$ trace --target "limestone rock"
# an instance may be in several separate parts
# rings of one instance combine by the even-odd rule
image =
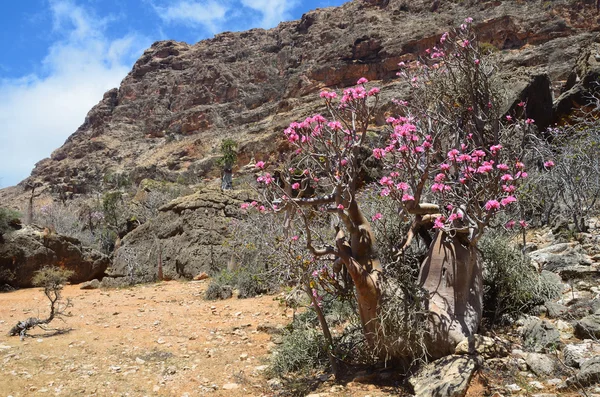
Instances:
[[[456,356],[454,355],[441,358],[429,364],[422,369],[415,375],[410,378],[409,382],[413,389],[415,395],[422,397],[461,397],[465,395],[472,376],[477,366],[477,362],[473,357],[467,356]]]
[[[550,355],[546,354],[535,353],[531,353],[526,356],[526,362],[530,370],[535,374],[540,377],[555,376],[559,371],[559,367],[558,363],[554,357]]]
[[[228,235],[228,225],[243,216],[239,204],[252,199],[251,192],[234,190],[222,191],[217,188],[206,187],[191,195],[179,198],[160,208],[159,215],[154,219],[140,226],[126,236],[122,241],[121,247],[115,252],[111,274],[125,275],[120,281],[128,284],[153,281],[157,278],[158,264],[158,253],[160,247],[164,278],[173,279],[180,278],[191,279],[196,275],[227,264],[231,257],[231,250],[236,247],[226,247],[223,243]]]
[[[80,289],[85,290],[89,290],[96,289],[100,288],[101,284],[99,280],[97,279],[93,279],[93,280],[86,282],[85,282],[80,285]]]
[[[541,320],[537,318],[532,318],[527,321],[522,330],[522,340],[523,338],[525,348],[529,351],[539,353],[561,346],[562,344],[559,331],[547,320]]]
[[[595,339],[600,338],[600,314],[593,314],[583,318],[576,323],[575,330],[575,336],[581,339],[585,339],[590,338]]]
[[[566,306],[556,303],[550,302],[546,302],[545,305],[547,309],[547,313],[549,318],[560,318],[566,314],[568,313],[568,309]]]
[[[580,385],[584,387],[590,386],[600,382],[600,356],[597,356],[585,362],[581,365],[581,369],[577,375],[577,380],[574,377],[567,379],[567,385]]]
[[[59,266],[74,272],[73,276],[68,279],[72,283],[80,283],[102,277],[109,264],[109,258],[103,254],[90,248],[83,246],[80,241],[74,238],[56,234],[33,225],[29,225],[4,235],[4,243],[0,243],[0,274],[11,274],[10,279],[0,280],[0,284],[5,283],[13,287],[22,288],[32,286],[31,282],[35,272],[46,266]]]
[[[508,355],[508,343],[499,339],[496,339],[489,337],[476,334],[469,337],[460,342],[456,347],[455,354],[477,354],[487,358],[504,357]]]

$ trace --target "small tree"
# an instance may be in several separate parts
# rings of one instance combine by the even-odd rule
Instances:
[[[60,319],[64,321],[64,317],[68,317],[70,315],[65,311],[72,306],[70,299],[63,303],[61,293],[64,284],[73,273],[72,271],[53,267],[45,267],[36,273],[32,281],[33,285],[43,288],[44,293],[50,302],[50,312],[48,317],[44,319],[31,317],[26,320],[18,322],[9,332],[9,336],[14,336],[19,335],[22,341],[26,335],[28,331],[36,327],[39,327],[46,331],[50,329],[44,327],[55,319]],[[54,329],[54,333],[61,333],[68,332],[69,329]]]
[[[482,270],[476,244],[496,215],[517,200],[515,195],[518,184],[527,176],[523,165],[507,147],[519,148],[523,131],[532,128],[533,120],[504,123],[498,110],[498,96],[492,88],[492,68],[484,65],[469,20],[454,32],[442,34],[439,46],[427,51],[427,59],[409,66],[402,64],[400,74],[413,89],[412,102],[396,101],[398,116],[388,118],[387,146],[371,150],[374,157],[382,162],[388,173],[379,181],[382,196],[395,201],[404,217],[412,220],[406,239],[398,244],[397,251],[400,255],[410,246],[414,236],[419,236],[429,248],[418,278],[427,309],[427,330],[422,347],[428,356],[439,357],[451,353],[458,342],[477,331],[482,315]],[[383,313],[402,312],[401,308],[384,305],[421,299],[416,295],[390,300],[390,295],[402,293],[381,262],[371,225],[358,204],[358,190],[364,183],[364,149],[369,143],[370,127],[378,104],[379,88],[367,86],[368,81],[362,77],[354,88],[345,89],[340,99],[335,92],[323,91],[328,117],[319,114],[291,124],[284,134],[296,150],[290,166],[273,174],[265,171],[257,180],[264,186],[264,201],[275,211],[286,212],[285,224],[290,228],[296,220],[301,224],[307,249],[317,258],[330,258],[345,268],[353,283],[364,334],[369,345],[382,359],[405,359],[417,353],[412,341],[394,332],[395,326],[386,323]],[[337,216],[336,234],[332,244],[314,231],[315,217],[325,213]]]
[[[222,140],[220,149],[222,157],[218,160],[218,164],[222,167],[222,189],[225,190],[232,189],[232,168],[235,163],[237,158],[237,154],[236,150],[237,146],[237,142],[229,138]]]

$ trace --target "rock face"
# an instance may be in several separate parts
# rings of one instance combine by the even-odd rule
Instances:
[[[219,173],[214,164],[222,138],[233,138],[239,142],[241,167],[254,153],[256,160],[277,159],[276,153],[286,147],[278,137],[290,121],[304,117],[322,108],[317,92],[326,87],[339,89],[354,84],[362,75],[382,86],[383,104],[395,97],[404,97],[407,91],[396,81],[399,61],[411,62],[434,44],[443,32],[458,25],[468,16],[473,17],[481,39],[489,48],[499,50],[494,54],[508,99],[500,106],[507,111],[523,99],[528,102],[528,117],[535,118],[541,130],[573,107],[573,96],[566,93],[578,87],[585,91],[597,70],[598,39],[595,32],[599,20],[591,4],[558,0],[550,2],[499,1],[482,3],[474,1],[450,2],[413,1],[397,0],[373,1],[355,0],[336,8],[318,9],[305,14],[300,21],[286,22],[270,30],[255,29],[244,32],[227,32],[192,45],[173,41],[157,42],[142,55],[119,88],[111,89],[88,114],[84,123],[51,157],[38,162],[30,178],[17,187],[0,190],[0,201],[23,208],[22,187],[34,180],[45,184],[39,191],[58,191],[67,195],[98,190],[107,174],[122,173],[135,184],[144,178],[193,181]],[[554,98],[563,93],[560,107]]]
[[[4,235],[4,243],[0,243],[0,286],[5,284],[20,288],[32,286],[31,281],[35,272],[45,266],[56,266],[74,271],[74,275],[68,280],[74,283],[79,283],[102,277],[109,264],[109,258],[99,252],[83,246],[77,239],[50,233],[46,230],[33,226],[26,226],[21,229]]]
[[[477,366],[477,362],[475,358],[468,356],[456,356],[452,355],[439,359],[429,364],[422,369],[414,376],[409,379],[409,383],[413,388],[415,396],[426,397],[461,397],[465,395],[472,376]]]
[[[230,252],[236,247],[229,247],[225,244],[228,234],[228,227],[232,220],[238,219],[243,215],[239,207],[242,202],[251,200],[251,192],[230,190],[222,191],[217,188],[205,188],[194,194],[179,198],[160,208],[160,213],[155,219],[140,226],[126,236],[115,253],[114,260],[109,276],[120,276],[122,283],[133,283],[153,281],[158,278],[158,263],[162,262],[163,276],[168,279],[181,278],[192,279],[196,274],[226,267],[231,257]]]

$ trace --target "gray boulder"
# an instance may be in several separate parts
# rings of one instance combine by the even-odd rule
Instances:
[[[584,362],[581,366],[581,369],[577,375],[567,379],[566,385],[587,387],[595,384],[600,382],[600,355]]]
[[[529,368],[533,373],[539,377],[544,377],[555,376],[560,370],[559,366],[556,359],[550,355],[546,354],[535,353],[531,353],[526,356],[525,360]]]
[[[121,245],[115,253],[113,266],[109,276],[114,277],[121,276],[120,282],[124,284],[132,284],[157,280],[159,258],[162,262],[164,279],[174,279],[179,278],[190,279],[200,273],[226,267],[231,258],[231,252],[237,247],[229,247],[225,243],[229,235],[229,227],[231,222],[244,216],[240,208],[241,203],[252,200],[252,192],[231,190],[222,191],[218,188],[206,187],[191,195],[178,198],[159,209],[159,216],[138,227],[124,238]]]
[[[416,396],[423,397],[461,397],[465,395],[472,376],[477,366],[477,360],[471,356],[461,355],[462,356],[450,355],[442,358],[430,363],[409,379],[409,382],[413,389]]]
[[[595,339],[600,338],[600,314],[593,314],[583,318],[576,323],[575,330],[575,336],[581,339],[589,339],[587,338]]]
[[[522,330],[522,338],[524,343],[524,347],[529,351],[539,353],[551,350],[562,346],[562,344],[559,331],[547,320],[541,320],[538,318],[532,318],[527,321]]]

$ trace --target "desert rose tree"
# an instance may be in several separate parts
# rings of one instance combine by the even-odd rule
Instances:
[[[400,75],[414,88],[412,102],[396,101],[398,115],[388,117],[387,145],[370,149],[374,158],[381,162],[386,174],[379,181],[381,195],[396,202],[399,210],[412,222],[406,241],[398,241],[398,253],[409,247],[415,235],[423,239],[429,248],[417,281],[424,291],[427,310],[427,329],[423,345],[424,353],[431,357],[440,357],[452,353],[456,344],[477,331],[482,315],[482,270],[476,247],[479,240],[496,215],[517,201],[516,190],[521,180],[527,177],[524,166],[503,143],[508,136],[521,135],[531,127],[532,121],[501,120],[492,88],[491,71],[480,58],[471,25],[472,19],[467,19],[456,32],[442,34],[439,46],[426,51],[426,60],[401,65]],[[346,89],[340,97],[333,91],[321,91],[327,111],[326,116],[318,114],[290,125],[284,132],[289,143],[296,149],[291,164],[272,175],[261,161],[257,164],[263,171],[257,181],[263,186],[264,200],[274,211],[285,212],[285,224],[302,228],[307,249],[317,258],[331,258],[333,270],[342,265],[352,280],[365,338],[376,354],[385,359],[403,359],[416,352],[383,324],[384,294],[394,282],[388,278],[377,254],[376,244],[369,220],[361,212],[357,194],[364,181],[363,164],[379,99],[379,87],[370,87],[367,79],[361,78],[355,87]],[[318,214],[335,217],[338,221],[330,240],[312,230]]]

